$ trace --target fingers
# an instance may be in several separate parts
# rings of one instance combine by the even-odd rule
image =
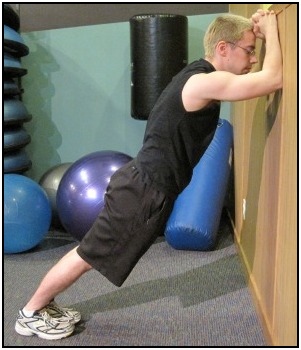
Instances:
[[[263,15],[275,14],[274,10],[270,10],[272,11],[268,10],[258,9],[256,13],[261,14],[259,15],[265,16]]]
[[[269,14],[273,15],[275,14],[274,10],[268,10],[258,9],[256,13],[253,15],[257,15],[258,17],[260,16],[271,15]]]
[[[275,15],[275,14],[274,10],[269,11],[269,10],[258,9],[257,12],[252,15],[251,19],[254,23],[254,24],[258,23],[263,16]]]
[[[260,9],[258,9],[257,12],[252,15],[252,20],[254,23],[258,23],[261,17],[265,15],[265,14],[264,10]]]
[[[261,17],[261,15],[257,13],[253,14],[251,18],[254,23],[260,22],[259,21],[259,20]]]
[[[272,31],[277,29],[277,17],[275,16],[275,12],[272,10],[268,10],[258,9],[252,16],[251,21],[252,19],[253,25],[253,31],[257,39],[258,38],[264,40],[268,32]]]

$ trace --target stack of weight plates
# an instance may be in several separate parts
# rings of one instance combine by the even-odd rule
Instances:
[[[28,170],[31,166],[31,162],[24,148],[32,139],[22,125],[32,119],[28,112],[21,99],[21,90],[19,86],[20,78],[28,72],[21,65],[21,57],[28,55],[29,50],[18,32],[20,25],[19,16],[9,4],[3,4],[3,32],[4,36],[3,45],[4,52],[3,63],[3,85],[4,107],[3,120],[4,130],[3,138],[4,152],[4,173],[22,173]]]

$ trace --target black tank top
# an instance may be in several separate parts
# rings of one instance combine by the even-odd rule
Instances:
[[[175,76],[160,96],[149,116],[144,137],[143,145],[137,156],[136,160],[137,168],[148,177],[158,189],[169,195],[177,195],[188,185],[191,179],[194,166],[197,164],[211,141],[214,135],[218,122],[220,110],[220,102],[216,101],[200,110],[192,112],[186,112],[182,102],[182,90],[186,82],[192,75],[200,73],[209,73],[216,70],[207,60],[201,59],[188,65],[179,73]]]

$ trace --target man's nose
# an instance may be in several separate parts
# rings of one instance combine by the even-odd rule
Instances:
[[[258,61],[257,57],[256,56],[255,54],[253,57],[252,55],[250,60],[252,64],[256,64]]]

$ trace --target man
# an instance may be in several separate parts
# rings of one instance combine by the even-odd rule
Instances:
[[[209,27],[204,37],[205,58],[190,64],[174,77],[172,81],[159,98],[148,120],[143,145],[136,158],[123,167],[113,175],[106,193],[105,207],[90,230],[78,246],[63,257],[46,275],[28,303],[19,313],[14,329],[20,334],[27,336],[36,335],[45,339],[60,339],[70,335],[81,316],[78,311],[58,306],[54,300],[56,296],[74,283],[81,275],[94,268],[118,287],[122,284],[140,258],[160,233],[164,232],[164,228],[172,209],[175,198],[189,183],[192,175],[193,167],[197,164],[213,137],[219,119],[220,101],[237,101],[266,95],[282,87],[282,62],[276,17],[273,11],[258,10],[250,20],[239,16],[229,15],[218,17]],[[261,72],[250,73],[253,64],[257,62],[254,49],[256,37],[266,41],[266,52]]]

